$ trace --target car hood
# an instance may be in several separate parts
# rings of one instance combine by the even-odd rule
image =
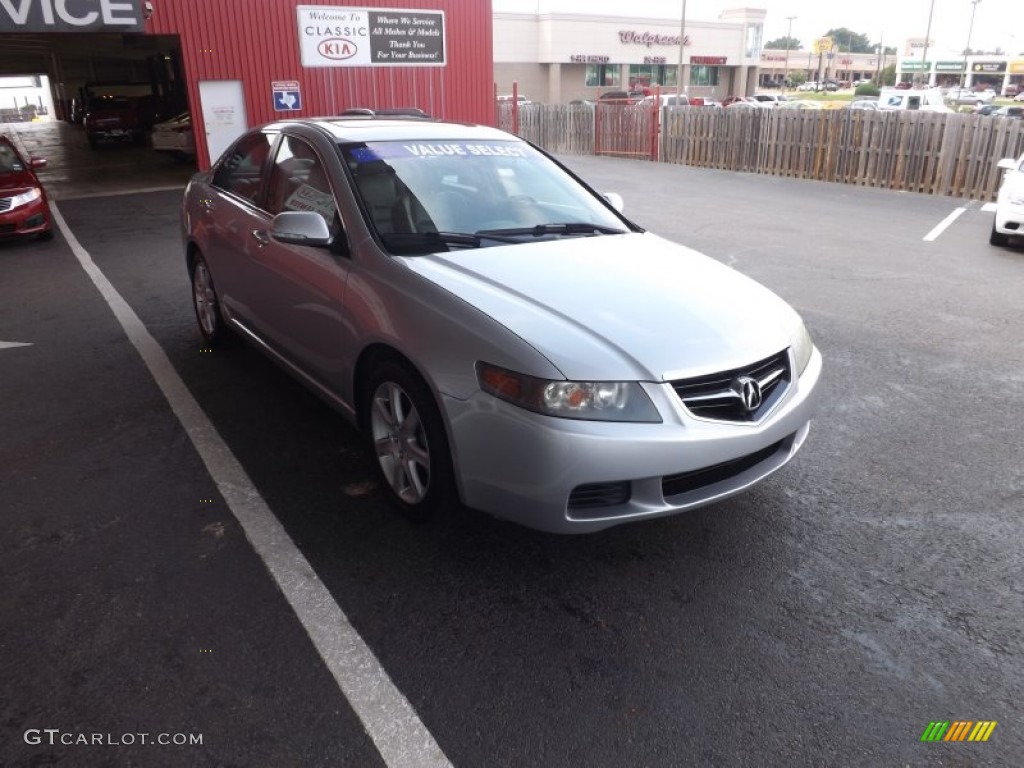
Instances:
[[[571,380],[668,380],[735,368],[777,353],[791,344],[788,329],[796,322],[793,309],[763,286],[704,255],[648,233],[586,237],[570,237],[525,244],[483,248],[404,258],[409,268],[471,304],[532,345]]]
[[[17,171],[19,172],[0,173],[0,192],[7,192],[20,191],[32,187],[39,186],[34,174],[28,171]]]

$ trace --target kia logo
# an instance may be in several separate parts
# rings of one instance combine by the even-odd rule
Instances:
[[[317,47],[318,53],[325,58],[335,60],[343,60],[351,58],[357,54],[358,48],[354,42],[345,38],[329,38],[320,42]]]

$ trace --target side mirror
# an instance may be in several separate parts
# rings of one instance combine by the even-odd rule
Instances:
[[[998,168],[1011,171],[1016,169],[1017,165],[1016,161],[1012,158],[1005,158],[998,161],[997,166]]]
[[[624,200],[620,194],[612,192],[611,192],[601,194],[605,199],[617,212],[622,213],[624,209]]]
[[[40,157],[29,157],[29,164],[32,169],[38,168],[42,168],[46,167],[47,163],[47,159]]]
[[[319,213],[311,211],[295,211],[293,212],[282,212],[274,217],[271,234],[274,239],[282,243],[311,246],[329,246],[332,241],[332,236],[324,217]]]

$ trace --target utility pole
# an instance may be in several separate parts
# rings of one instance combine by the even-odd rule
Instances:
[[[788,84],[789,60],[792,43],[791,33],[793,20],[797,18],[796,16],[787,16],[788,24],[787,35],[786,56],[782,92],[784,95]]]
[[[934,0],[931,0],[927,27],[922,58],[922,71],[925,71],[926,75],[926,81],[930,80],[930,70],[925,69],[927,61],[927,55],[934,8]],[[915,75],[915,81],[919,82],[918,78]]]
[[[686,0],[682,0],[680,31],[680,36],[679,53],[677,75],[676,100],[677,107],[681,101],[680,97],[683,91],[684,63],[684,50],[686,42],[685,26],[686,16]]]
[[[880,88],[882,85],[881,79],[882,63],[884,52],[884,30],[880,36],[880,40],[878,46],[878,57],[876,61],[876,71],[875,82],[876,86]]]
[[[970,45],[977,6],[981,0],[971,0],[972,7],[971,18],[967,39],[964,51],[963,62],[963,81],[960,88],[966,87],[968,74],[967,65],[967,58],[970,51]]]

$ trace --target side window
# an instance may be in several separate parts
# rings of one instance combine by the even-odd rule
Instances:
[[[335,200],[322,160],[307,142],[292,136],[285,136],[281,142],[270,173],[267,210],[273,215],[288,211],[314,211],[323,215],[329,227],[333,227],[337,217]]]
[[[271,134],[257,133],[238,141],[231,154],[219,167],[213,179],[214,186],[255,203],[261,186],[261,172],[275,137]]]

